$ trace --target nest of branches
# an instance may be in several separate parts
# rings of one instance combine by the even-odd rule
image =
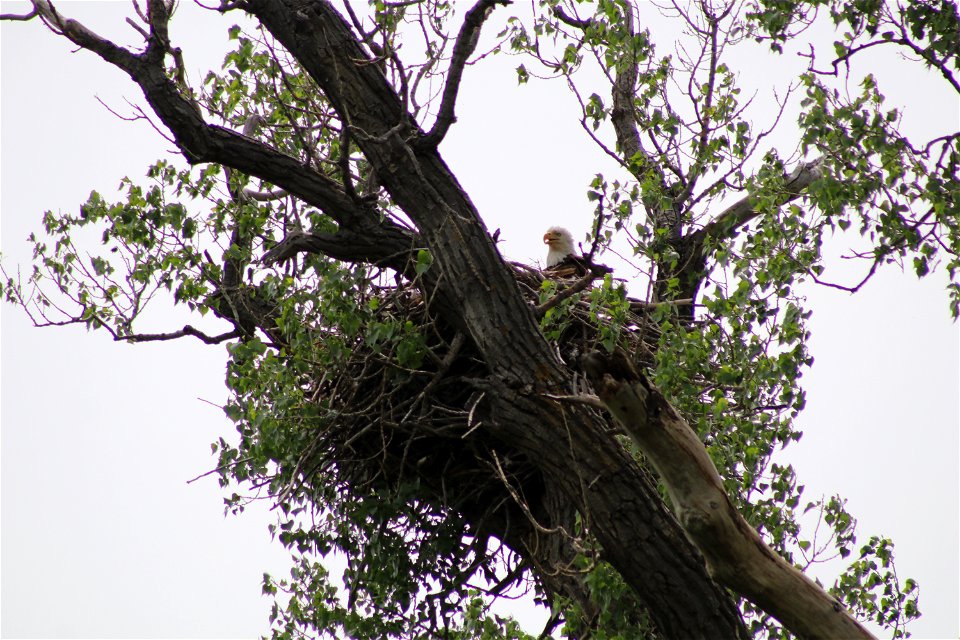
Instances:
[[[414,368],[399,365],[395,345],[358,343],[340,371],[310,383],[309,400],[336,409],[336,419],[329,421],[300,459],[298,475],[309,485],[311,471],[333,472],[338,482],[352,490],[379,493],[396,489],[405,482],[416,481],[440,507],[464,513],[472,523],[503,523],[513,517],[527,518],[539,511],[537,502],[544,489],[535,465],[491,437],[475,414],[483,395],[476,382],[489,375],[484,361],[465,335],[434,318],[418,288],[406,283],[379,289],[375,294],[377,316],[414,326],[424,343],[422,362]],[[579,367],[579,357],[608,344],[613,330],[619,347],[632,354],[639,367],[651,365],[659,330],[649,317],[650,304],[623,297],[614,311],[599,294],[608,270],[601,267],[580,278],[550,280],[550,275],[521,264],[512,264],[518,283],[569,373],[569,389],[554,396],[559,401],[593,404],[612,430],[612,419],[604,412]]]

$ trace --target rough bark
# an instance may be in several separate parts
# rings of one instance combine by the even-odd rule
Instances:
[[[656,624],[666,637],[739,637],[744,632],[731,599],[709,578],[700,559],[664,507],[648,479],[611,436],[600,434],[587,414],[577,409],[563,411],[540,395],[566,387],[568,379],[539,331],[532,312],[520,294],[515,278],[500,256],[471,201],[432,145],[418,144],[424,135],[402,111],[400,100],[358,42],[341,16],[326,1],[251,1],[250,10],[301,63],[352,130],[355,139],[395,202],[416,222],[422,239],[432,252],[443,282],[461,313],[446,320],[464,329],[493,375],[477,383],[488,395],[480,407],[486,428],[538,465],[547,483],[556,483],[590,520],[604,553],[649,608]]]

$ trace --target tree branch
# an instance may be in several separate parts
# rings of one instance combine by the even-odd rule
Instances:
[[[637,371],[624,353],[616,351],[611,357],[595,351],[584,358],[584,367],[591,383],[604,404],[655,467],[667,489],[675,512],[686,532],[704,554],[713,575],[726,585],[781,621],[792,632],[804,638],[873,638],[871,634],[841,607],[839,602],[767,546],[731,503],[715,465],[695,432],[651,383]]]
[[[0,14],[0,20],[21,21],[27,21],[32,19],[38,15],[38,11],[35,6],[31,11],[26,14]]]
[[[117,340],[137,343],[141,342],[162,341],[177,339],[188,336],[196,337],[206,344],[218,344],[231,339],[239,338],[242,334],[236,330],[229,331],[215,336],[211,336],[200,331],[190,325],[186,325],[180,330],[175,332],[154,334],[135,334],[120,336],[116,338]]]
[[[434,125],[430,132],[425,135],[420,144],[435,148],[444,138],[449,128],[456,120],[454,109],[464,68],[470,56],[476,48],[482,26],[486,19],[496,5],[508,6],[513,0],[479,0],[476,4],[467,12],[454,46],[446,82],[442,96],[440,108]]]
[[[753,196],[746,196],[727,208],[698,232],[702,236],[718,240],[730,237],[737,229],[756,217],[759,213],[754,206],[755,202]],[[812,161],[799,164],[791,174],[784,176],[783,204],[798,198],[808,186],[821,177],[820,164],[823,160],[819,158]]]
[[[563,301],[584,290],[595,280],[606,272],[602,270],[598,269],[589,271],[589,272],[570,286],[564,289],[542,304],[535,308],[535,312],[538,318],[543,316],[548,310],[555,307]]]
[[[581,30],[585,30],[593,24],[593,21],[589,19],[580,19],[573,17],[566,13],[562,6],[559,4],[552,9],[555,16],[562,22],[570,26]]]
[[[364,262],[378,266],[389,267],[402,272],[408,264],[410,252],[417,242],[415,237],[399,228],[383,228],[382,233],[358,233],[346,228],[336,233],[305,233],[301,231],[293,231],[263,255],[260,260],[264,266],[270,266],[289,260],[298,253],[321,254],[340,260],[355,262]]]
[[[64,18],[48,0],[32,0],[34,9],[48,27],[54,32],[64,36],[74,43],[82,48],[92,51],[108,62],[128,72],[137,64],[139,57],[129,51],[98,35],[76,20]]]
[[[379,218],[372,210],[354,201],[338,183],[285,154],[266,144],[219,126],[207,124],[192,100],[184,96],[163,69],[162,61],[136,55],[97,35],[75,20],[63,18],[46,0],[36,0],[35,6],[45,21],[77,45],[98,54],[105,60],[125,71],[142,89],[148,102],[160,119],[172,132],[177,144],[191,163],[214,162],[262,179],[281,188],[319,209],[341,224],[354,225],[361,221],[368,229]],[[152,27],[161,37],[167,32],[155,25],[165,8],[157,7],[151,15]],[[163,0],[151,0],[160,6]]]

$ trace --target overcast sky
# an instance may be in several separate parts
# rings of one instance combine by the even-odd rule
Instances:
[[[222,517],[223,492],[212,477],[186,483],[216,465],[208,444],[235,431],[223,416],[225,349],[189,341],[131,346],[76,328],[35,330],[17,308],[2,306],[0,466],[2,486],[2,636],[8,637],[248,637],[266,633],[269,601],[260,595],[261,573],[285,574],[286,552],[268,539],[269,505],[255,505],[241,517]],[[894,538],[900,576],[919,579],[923,617],[913,628],[915,638],[958,637],[958,331],[949,316],[942,272],[923,281],[887,268],[857,296],[809,286],[814,367],[804,377],[809,406],[798,422],[806,435],[779,460],[795,464],[808,497],[840,493],[859,522],[860,541],[876,533]],[[94,94],[121,113],[131,113],[124,99],[142,103],[141,93],[124,75],[87,52],[76,53],[37,23],[0,24],[0,172],[3,265],[10,271],[30,260],[26,234],[39,228],[42,211],[75,211],[94,188],[112,198],[122,176],[140,177],[156,157],[174,158],[169,144],[144,122],[121,122],[96,101]],[[512,71],[518,60],[491,58],[466,72],[455,126],[440,149],[492,230],[501,227],[501,249],[509,258],[532,263],[543,258],[540,237],[547,226],[560,223],[581,236],[589,224],[592,207],[583,194],[594,172],[612,170],[580,131],[572,99],[561,82],[517,87]],[[957,100],[928,75],[881,58],[879,67],[896,82],[881,86],[891,103],[906,105],[905,127],[957,128]],[[225,29],[240,16],[221,18],[183,1],[172,35],[195,75],[220,65]],[[133,43],[135,34],[123,21],[129,3],[70,3],[64,10],[102,32]],[[741,79],[747,85],[788,68],[789,59],[764,62],[758,57],[745,63]],[[181,311],[160,307],[143,330],[178,328],[187,320]],[[860,268],[837,262],[834,279],[854,281]],[[657,23],[652,8],[645,18],[661,36],[671,25]],[[2,12],[21,11],[26,2],[2,2]]]

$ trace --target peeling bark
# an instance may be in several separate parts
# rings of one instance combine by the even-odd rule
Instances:
[[[705,556],[712,575],[721,582],[779,620],[789,629],[802,638],[873,638],[871,634],[844,610],[839,602],[767,546],[731,503],[715,465],[694,431],[650,382],[635,370],[625,355],[619,352],[610,357],[594,352],[586,358],[585,369],[600,398],[657,470],[668,491],[675,512],[687,534]]]

